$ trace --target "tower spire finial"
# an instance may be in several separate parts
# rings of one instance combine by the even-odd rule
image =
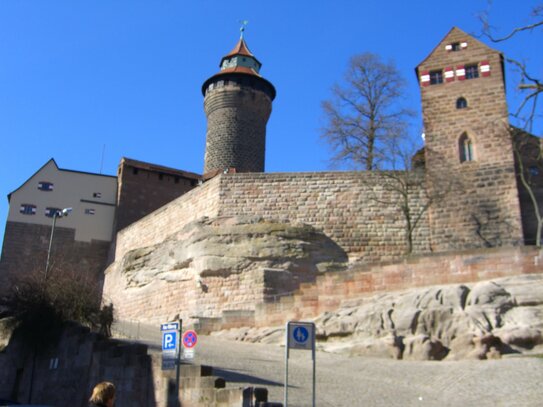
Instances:
[[[247,20],[240,20],[239,23],[241,24],[240,31],[240,39],[243,39],[244,35],[244,32],[247,25],[249,21]]]

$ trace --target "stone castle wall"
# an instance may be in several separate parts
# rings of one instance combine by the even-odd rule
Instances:
[[[391,181],[378,173],[364,172],[317,172],[309,173],[233,174],[221,177],[221,215],[229,216],[242,215],[257,215],[272,219],[287,219],[292,222],[306,223],[322,231],[346,251],[351,260],[363,258],[364,262],[370,262],[392,260],[401,257],[406,252],[405,233],[405,220],[401,214],[399,196],[386,185]],[[422,253],[429,251],[429,236],[426,215],[416,232],[415,252]],[[416,213],[421,210],[423,199],[423,190],[414,188],[410,203],[412,210]]]
[[[129,251],[158,244],[190,222],[202,216],[260,216],[264,218],[295,223],[306,223],[322,231],[345,251],[352,262],[357,260],[367,262],[399,260],[405,253],[405,223],[396,200],[397,196],[386,187],[387,180],[378,174],[366,172],[327,172],[322,173],[244,174],[222,174],[128,227],[118,233],[115,263],[106,270],[103,297],[104,302],[113,302],[119,319],[159,322],[177,315],[215,317],[223,310],[254,310],[256,306],[276,294],[275,288],[292,285],[290,273],[279,270],[257,270],[253,272],[221,276],[205,277],[202,285],[194,278],[167,281],[157,279],[145,286],[128,288],[127,276],[121,274],[123,258]],[[429,252],[429,234],[426,217],[423,216],[415,237],[415,252],[422,253]],[[423,190],[415,190],[411,203],[414,212],[421,209]]]
[[[363,257],[365,262],[384,261],[400,258],[405,252],[405,223],[398,205],[398,197],[386,187],[386,181],[380,174],[365,172],[324,172],[320,173],[271,173],[223,174],[182,196],[118,233],[115,259],[119,261],[130,250],[159,243],[191,221],[203,216],[221,216],[254,215],[269,219],[288,220],[292,222],[307,223],[322,231],[346,251],[352,261]],[[414,252],[419,253],[429,252],[429,233],[427,220],[425,215],[416,231]],[[420,189],[414,190],[411,205],[415,213],[421,210],[424,192]]]

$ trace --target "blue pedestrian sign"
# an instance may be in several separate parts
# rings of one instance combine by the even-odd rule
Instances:
[[[298,326],[294,328],[293,333],[293,340],[299,344],[304,344],[306,343],[309,336],[309,333],[307,329],[303,326]]]
[[[314,324],[310,323],[300,322],[292,322],[292,321],[287,324],[287,348],[296,349],[303,349],[310,350],[314,349]]]

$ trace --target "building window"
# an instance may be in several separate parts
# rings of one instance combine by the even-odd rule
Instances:
[[[462,109],[467,108],[467,100],[465,98],[461,97],[457,99],[456,104],[456,108],[458,109]]]
[[[48,207],[45,210],[45,216],[50,217],[52,218],[55,214],[60,212],[61,210],[60,208]]]
[[[459,141],[459,153],[460,163],[465,162],[472,161],[474,160],[473,151],[473,144],[471,140],[465,132],[460,138]]]
[[[101,196],[102,196],[100,192],[94,192],[93,194],[93,198],[101,198]]]
[[[20,212],[21,214],[30,215],[35,215],[36,213],[36,206],[32,204],[22,204],[20,208]]]
[[[50,361],[49,366],[49,370],[53,370],[58,368],[59,363],[59,359],[57,358],[51,358]]]
[[[465,78],[468,79],[474,79],[479,77],[479,72],[477,64],[472,64],[470,65],[466,65],[465,68]]]
[[[95,213],[95,209],[90,208],[86,208],[88,209],[85,209],[85,214],[88,215],[94,215]]]
[[[134,167],[133,170],[133,174],[136,175],[137,175],[139,171],[137,170],[139,169]]]
[[[43,182],[39,182],[38,187],[39,190],[46,191],[52,191],[54,186],[54,184],[50,182],[45,182],[41,181]]]
[[[443,83],[443,74],[441,70],[438,70],[434,71],[430,71],[430,84],[432,85],[439,84]]]

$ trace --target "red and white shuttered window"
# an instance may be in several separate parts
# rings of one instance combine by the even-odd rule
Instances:
[[[491,73],[489,61],[485,60],[477,64],[457,65],[456,68],[452,67],[446,67],[443,71],[443,78],[446,83],[454,82],[455,78],[460,81],[467,79],[474,79],[480,77],[489,77]],[[442,71],[435,70],[437,71],[421,71],[420,76],[420,84],[423,86],[427,86],[434,84],[442,83],[442,80],[436,80],[435,74]]]
[[[464,65],[458,65],[456,68],[455,75],[456,73],[456,78],[459,80],[464,80],[465,78],[465,69]]]
[[[420,82],[422,86],[429,86],[430,84],[430,71],[422,71],[420,77]]]
[[[444,76],[446,83],[454,81],[454,69],[451,67],[446,67],[444,70]]]
[[[489,77],[491,73],[490,69],[490,65],[488,61],[486,60],[484,61],[482,61],[479,65],[479,69],[482,77]]]

